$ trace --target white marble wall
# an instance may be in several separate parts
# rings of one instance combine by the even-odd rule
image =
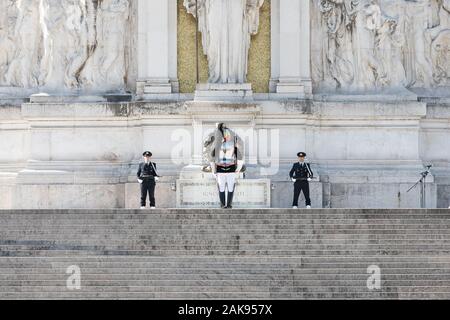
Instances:
[[[314,195],[315,207],[419,207],[418,189],[406,194],[406,189],[417,180],[424,164],[433,164],[433,176],[429,177],[428,206],[443,206],[450,200],[446,192],[450,183],[448,136],[448,104],[428,105],[423,102],[370,103],[306,102],[297,101],[285,102],[265,101],[251,104],[219,105],[166,102],[157,103],[101,104],[28,104],[3,109],[0,125],[0,184],[5,196],[0,198],[0,207],[72,207],[95,207],[106,208],[138,206],[135,176],[136,165],[143,150],[151,149],[163,177],[159,187],[159,206],[172,208],[176,193],[170,188],[179,177],[180,169],[194,160],[199,142],[214,126],[218,114],[233,127],[244,132],[253,128],[256,147],[247,143],[248,178],[269,178],[273,184],[272,205],[276,207],[290,207],[292,196],[288,173],[298,151],[306,151],[321,184],[315,190],[323,193]],[[195,134],[194,125],[203,127],[200,135]],[[256,150],[256,156],[252,158],[252,150]],[[264,141],[265,134],[271,138]]]

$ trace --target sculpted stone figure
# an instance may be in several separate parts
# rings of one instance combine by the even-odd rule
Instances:
[[[328,83],[330,78],[334,80],[337,88],[341,88],[347,91],[368,91],[386,88],[403,88],[408,86],[433,87],[432,62],[438,58],[431,58],[432,52],[442,60],[445,45],[437,44],[432,48],[432,43],[442,29],[437,30],[436,27],[441,25],[439,15],[436,11],[438,5],[442,0],[317,0],[318,8],[322,15],[322,35],[326,34],[327,40],[324,44],[323,51],[327,58],[325,67],[313,69],[323,71],[322,82]],[[435,78],[443,72],[435,71]],[[431,30],[435,30],[433,37]]]
[[[42,0],[44,11],[43,23],[44,37],[44,55],[41,66],[41,74],[40,81],[45,89],[52,91],[68,89],[71,90],[79,88],[78,76],[87,58],[88,53],[87,46],[87,42],[86,7],[85,0]]]
[[[15,20],[13,36],[15,45],[14,52],[8,54],[10,63],[5,76],[5,81],[8,85],[27,89],[38,87],[39,66],[41,31],[39,24],[40,13],[39,12],[39,1],[33,0],[18,0],[12,3],[16,7],[11,11],[17,11],[17,17]]]
[[[338,88],[347,87],[352,83],[354,78],[352,49],[351,44],[351,33],[349,27],[351,22],[347,13],[347,9],[346,5],[351,4],[342,0],[320,0],[319,4],[319,8],[322,14],[326,28],[327,40],[324,44],[326,47],[325,52],[327,67],[326,65],[323,72],[329,72],[331,78],[335,80]],[[325,82],[328,82],[328,78],[325,76]],[[331,85],[326,84],[327,87]]]
[[[433,63],[433,79],[437,85],[450,86],[450,0],[441,0],[437,9],[439,13],[439,25],[429,30],[432,43],[431,46],[431,59]]]
[[[377,30],[381,28],[381,8],[371,0],[352,0],[347,7],[347,13],[352,23],[352,40],[354,59],[354,70],[355,76],[353,86],[356,90],[365,89],[370,89],[376,86],[377,77],[381,78],[386,76],[383,75],[379,60],[375,56],[375,39]]]
[[[430,54],[431,40],[427,31],[437,25],[436,16],[433,16],[432,5],[436,0],[404,0],[405,10],[405,14],[407,21],[405,28],[408,33],[408,45],[410,49],[411,70],[410,73],[411,85],[418,87],[428,87],[432,86],[432,66]]]
[[[265,0],[198,0],[198,16],[199,30],[202,34],[202,43],[204,52],[208,59],[209,69],[209,83],[245,83],[246,79],[248,59],[248,53],[251,41],[251,35],[257,34],[259,23],[259,11]],[[196,16],[196,0],[184,0],[184,4],[188,12]]]
[[[14,15],[13,10],[17,8],[14,0],[6,0],[0,2],[0,86],[7,86],[6,80],[5,76],[8,70],[9,66],[14,57],[15,45],[13,39],[14,34],[13,33],[14,29],[10,27],[15,25],[15,19],[18,15]]]
[[[117,91],[125,87],[126,66],[125,59],[125,44],[129,15],[129,0],[101,0],[98,5],[96,17],[96,48],[92,55],[88,60],[82,73],[81,80],[86,89],[94,91]]]
[[[382,87],[403,88],[407,87],[406,72],[404,66],[403,68],[402,54],[405,43],[404,38],[398,30],[398,21],[393,19],[385,19],[381,25],[377,30],[375,41],[375,54],[380,63],[380,71],[377,78],[377,85]]]

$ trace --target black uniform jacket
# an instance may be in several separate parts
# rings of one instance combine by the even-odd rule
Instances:
[[[150,178],[159,177],[159,176],[156,171],[156,163],[151,162],[148,164],[144,163],[146,162],[141,162],[139,165],[137,173],[137,177],[140,179],[146,178]]]
[[[309,178],[313,178],[313,173],[312,171],[309,163],[303,162],[304,163],[297,162],[296,164],[295,162],[290,172],[290,177],[299,180],[306,180]]]

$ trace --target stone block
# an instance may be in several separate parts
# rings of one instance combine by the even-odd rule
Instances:
[[[177,208],[216,208],[220,207],[219,196],[216,182],[211,179],[179,179],[177,182]],[[233,204],[233,207],[240,208],[270,208],[271,190],[270,180],[266,179],[237,179]]]

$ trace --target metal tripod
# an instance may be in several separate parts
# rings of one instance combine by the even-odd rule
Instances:
[[[427,170],[423,172],[421,172],[421,178],[412,186],[407,190],[407,193],[411,191],[413,189],[418,185],[420,184],[420,204],[421,208],[426,208],[426,178],[430,172],[430,167],[431,169],[432,165],[428,165],[427,167],[426,165]]]

